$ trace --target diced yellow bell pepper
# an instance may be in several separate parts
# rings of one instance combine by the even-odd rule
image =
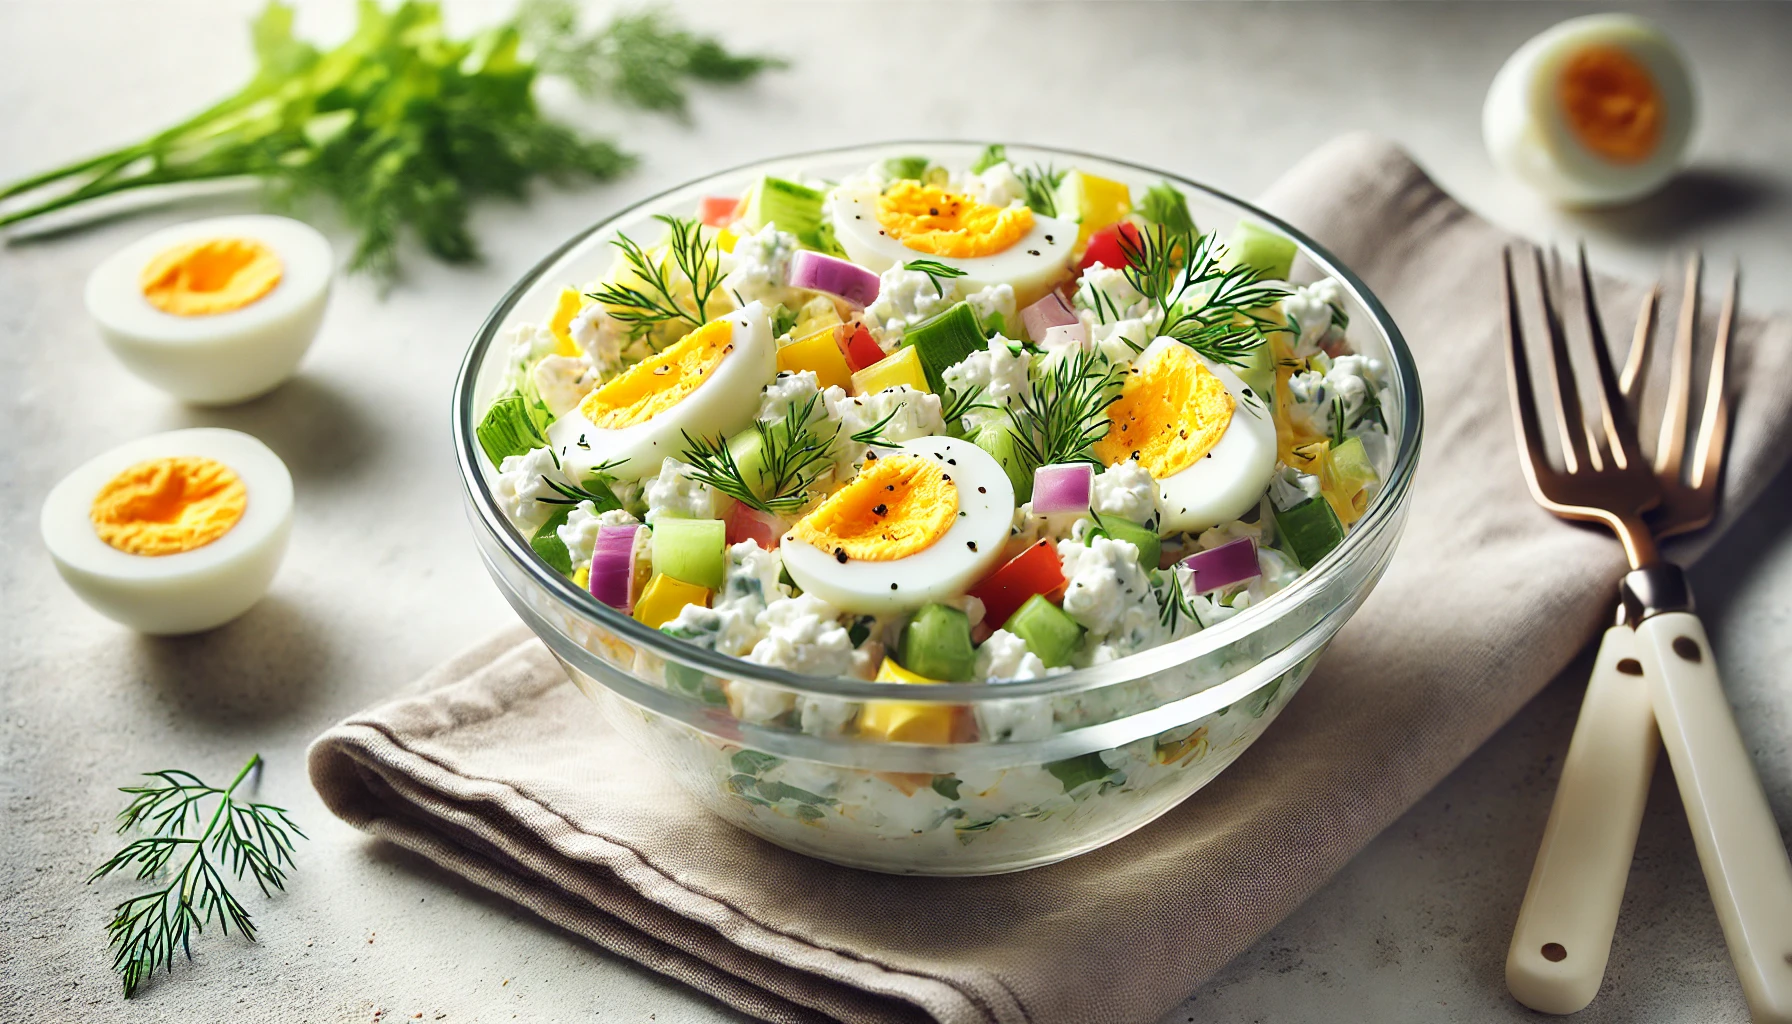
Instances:
[[[570,333],[570,325],[584,304],[584,297],[577,289],[564,288],[560,294],[556,308],[549,322],[549,327],[557,342],[555,354],[565,356],[578,356],[579,350]]]
[[[685,606],[693,604],[707,605],[710,594],[709,589],[662,574],[656,574],[635,603],[633,617],[652,628],[658,628],[675,618]]]
[[[856,394],[873,394],[892,387],[906,384],[918,391],[929,391],[925,373],[917,351],[913,346],[905,346],[881,360],[851,375],[851,382]]]
[[[1131,211],[1130,190],[1126,184],[1072,169],[1066,175],[1055,194],[1060,217],[1077,219],[1079,223],[1078,249],[1085,246],[1093,232],[1124,219]]]
[[[778,370],[792,372],[813,371],[821,388],[836,386],[848,388],[852,385],[853,374],[835,338],[837,327],[827,327],[780,348],[777,353]]]
[[[732,253],[740,237],[729,229],[723,228],[718,231],[716,238],[717,247],[723,252]]]
[[[575,572],[573,579],[574,583],[582,590],[589,590],[589,581],[590,567],[588,563],[579,566]]]
[[[955,706],[896,701],[875,700],[866,702],[858,717],[858,732],[863,737],[877,741],[942,744],[951,742],[959,712]],[[917,675],[885,657],[875,681],[919,684],[935,684],[942,681]]]

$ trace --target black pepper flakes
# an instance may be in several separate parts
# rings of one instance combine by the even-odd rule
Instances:
[[[834,556],[837,562],[844,564],[848,563],[849,557],[842,547],[836,547],[834,550]]]
[[[977,489],[979,494],[987,494],[987,488],[984,486],[979,486]]]
[[[970,551],[975,552],[978,550],[977,545],[975,541],[967,541],[967,546]]]
[[[889,586],[890,590],[894,591],[898,589],[898,583],[892,582]]]
[[[1041,256],[1041,251],[1037,249],[1028,250],[1029,255],[1036,256]]]
[[[874,515],[883,516],[888,514],[888,508],[886,504],[881,503],[873,507]]]

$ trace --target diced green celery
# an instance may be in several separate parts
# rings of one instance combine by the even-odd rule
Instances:
[[[727,446],[743,478],[758,496],[766,497],[765,491],[770,481],[766,480],[763,438],[758,430],[750,427],[728,439]]]
[[[534,448],[546,445],[527,401],[522,395],[513,391],[494,401],[476,429],[476,437],[495,469],[506,457],[526,454]]]
[[[570,553],[557,534],[558,527],[565,524],[572,510],[572,506],[560,506],[545,523],[535,531],[529,542],[532,549],[555,570],[563,575],[572,572]]]
[[[978,446],[995,458],[1009,479],[1014,490],[1016,504],[1030,500],[1035,468],[1030,463],[1017,443],[1013,433],[1014,423],[1006,414],[987,420],[970,439]]]
[[[1310,497],[1288,509],[1275,511],[1275,520],[1278,531],[1287,541],[1287,545],[1303,568],[1311,568],[1343,540],[1344,528],[1328,502],[1322,497]]]
[[[898,657],[904,669],[931,679],[956,682],[969,681],[974,675],[975,653],[971,642],[969,619],[963,611],[942,604],[929,604],[920,609],[903,630]]]
[[[1273,353],[1269,344],[1262,343],[1249,350],[1243,357],[1242,364],[1232,368],[1239,378],[1259,396],[1269,398],[1273,396],[1276,377]]]
[[[1034,594],[1013,613],[1002,628],[1020,638],[1031,652],[1040,658],[1048,668],[1068,666],[1082,641],[1083,627],[1067,613],[1039,594]]]
[[[1161,554],[1161,542],[1156,530],[1119,517],[1104,516],[1099,519],[1099,526],[1111,539],[1131,542],[1138,550],[1138,559],[1141,567],[1148,571],[1157,569]]]
[[[769,223],[776,225],[779,230],[791,233],[806,245],[817,246],[822,219],[824,192],[788,180],[766,176],[759,179],[749,193],[741,217],[754,231]]]
[[[725,580],[726,558],[726,525],[723,520],[662,517],[655,522],[652,533],[652,559],[654,571],[712,591],[721,589]]]
[[[915,347],[930,386],[935,393],[946,394],[943,372],[972,353],[985,349],[987,340],[977,316],[968,302],[959,302],[941,313],[911,328],[904,334],[903,344]]]
[[[889,158],[884,161],[882,166],[885,175],[893,180],[909,179],[918,181],[922,179],[930,164],[930,160],[926,156],[909,155]]]
[[[1006,162],[1007,158],[1004,144],[991,144],[986,147],[970,168],[971,172],[980,174],[987,169],[1000,163]]]
[[[1139,205],[1139,213],[1147,221],[1160,225],[1172,233],[1187,233],[1192,235],[1197,231],[1183,193],[1167,182],[1161,182],[1146,190]]]
[[[1263,226],[1250,221],[1240,221],[1227,242],[1223,266],[1228,269],[1241,265],[1256,268],[1266,279],[1287,280],[1297,248],[1293,241]]]
[[[794,329],[798,321],[798,314],[779,302],[770,312],[773,337],[782,337],[791,333]]]

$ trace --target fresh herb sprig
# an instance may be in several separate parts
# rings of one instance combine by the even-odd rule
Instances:
[[[884,438],[882,434],[884,428],[888,426],[901,411],[900,405],[892,409],[877,422],[850,435],[852,442],[869,446],[892,446],[897,443]]]
[[[604,305],[611,317],[643,332],[665,322],[683,321],[696,328],[708,322],[707,305],[722,281],[718,244],[705,237],[697,220],[660,214],[654,216],[668,227],[666,256],[655,257],[627,235],[620,235],[611,243],[620,251],[633,281],[607,283],[587,295]],[[674,269],[689,289],[689,299],[682,296],[683,287],[673,275]]]
[[[1162,574],[1167,578],[1157,594],[1160,604],[1160,623],[1165,629],[1174,633],[1184,616],[1194,623],[1198,629],[1204,629],[1205,625],[1189,598],[1181,582],[1181,575],[1175,566]]]
[[[1119,397],[1120,372],[1102,355],[1092,351],[1081,351],[1054,361],[1020,400],[1021,410],[1020,423],[1031,423],[1033,428],[1010,427],[1016,451],[1032,470],[1044,465],[1074,462],[1098,463],[1090,449],[1108,430],[1107,410]]]
[[[967,276],[967,271],[934,260],[918,259],[903,263],[904,270],[922,273],[929,278],[936,290],[936,294],[942,298],[944,294],[941,280],[961,278]]]
[[[1261,270],[1244,265],[1223,268],[1224,246],[1213,233],[1198,236],[1169,230],[1161,224],[1145,226],[1133,237],[1121,232],[1118,241],[1129,265],[1123,271],[1129,283],[1155,305],[1161,316],[1159,335],[1175,338],[1214,362],[1241,366],[1271,333],[1289,330],[1261,313],[1287,294],[1280,284],[1263,280]]]
[[[801,406],[794,405],[782,419],[772,422],[756,419],[753,425],[760,443],[762,487],[757,489],[747,480],[724,436],[694,437],[686,432],[687,460],[692,468],[691,477],[754,509],[777,515],[790,515],[807,503],[809,491],[833,465],[832,436],[814,423],[820,404],[820,395],[811,395]]]
[[[119,816],[119,833],[139,828],[149,833],[134,840],[94,871],[88,882],[129,870],[144,882],[161,874],[178,857],[184,857],[164,887],[120,902],[108,927],[114,969],[121,974],[125,996],[130,996],[160,968],[171,971],[177,950],[191,959],[191,938],[215,919],[226,934],[233,928],[252,941],[256,931],[247,909],[228,887],[229,880],[251,878],[265,895],[284,888],[287,871],[293,867],[294,837],[305,837],[284,809],[268,804],[238,800],[236,790],[263,763],[259,754],[252,756],[226,788],[211,787],[189,772],[169,769],[147,774],[148,784],[120,789],[133,798]]]
[[[1014,172],[1022,184],[1024,192],[1023,198],[1026,205],[1036,214],[1049,217],[1058,216],[1055,193],[1067,174],[1067,170],[1059,170],[1049,164],[1027,167],[1017,167]]]

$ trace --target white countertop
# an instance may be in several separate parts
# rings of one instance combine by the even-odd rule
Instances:
[[[1650,274],[1683,245],[1745,261],[1749,305],[1792,309],[1792,6],[1702,6],[1654,10],[1690,55],[1705,102],[1691,173],[1636,211],[1567,218],[1497,176],[1479,145],[1480,96],[1500,60],[1530,34],[1584,6],[900,5],[691,5],[687,18],[744,46],[782,50],[797,64],[747,89],[702,95],[690,127],[614,112],[581,115],[643,155],[639,171],[607,187],[539,191],[532,205],[482,204],[474,217],[488,262],[453,270],[408,252],[409,278],[383,302],[365,280],[344,280],[302,376],[267,398],[223,412],[185,409],[128,375],[104,350],[79,303],[86,272],[114,248],[167,222],[246,206],[218,198],[0,252],[0,505],[0,807],[0,1001],[10,1020],[247,1020],[520,1020],[723,1021],[741,1016],[560,932],[330,818],[305,781],[302,754],[310,738],[511,617],[473,554],[447,440],[447,388],[473,329],[506,285],[563,238],[617,205],[721,165],[840,142],[923,137],[1024,140],[1123,155],[1252,195],[1309,148],[1344,130],[1371,129],[1400,140],[1469,206],[1536,237],[1587,237],[1597,261]],[[1583,667],[1567,674],[1300,910],[1207,984],[1166,1021],[1487,1021],[1530,1017],[1503,990],[1503,953],[1575,714]],[[262,437],[291,464],[299,495],[292,550],[269,598],[240,625],[182,641],[143,640],[89,612],[59,583],[37,537],[37,506],[71,466],[132,435],[197,424],[240,427]],[[244,23],[257,1],[4,0],[0,15],[0,181],[139,137],[235,88],[249,69]],[[134,773],[169,766],[225,777],[256,749],[269,759],[261,797],[288,806],[309,833],[287,895],[248,903],[263,931],[257,945],[207,932],[186,964],[126,1005],[108,968],[103,928],[124,887],[81,882],[115,846],[108,822]],[[1657,778],[1604,992],[1579,1021],[1742,1021],[1746,1017],[1671,782]],[[1792,629],[1792,474],[1694,576],[1730,692],[1782,823],[1792,822]],[[302,31],[340,33],[352,5],[336,0],[303,5]],[[496,2],[449,5],[461,26],[501,15]]]

